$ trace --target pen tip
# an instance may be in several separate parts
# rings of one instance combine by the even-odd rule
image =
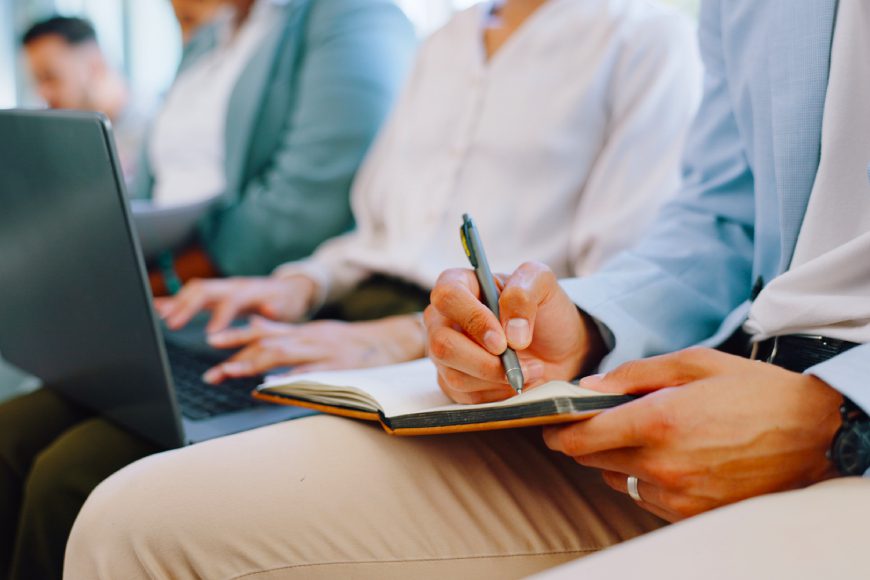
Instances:
[[[523,392],[524,384],[524,378],[520,369],[518,368],[512,368],[506,372],[508,381],[511,386],[517,394],[521,394]]]

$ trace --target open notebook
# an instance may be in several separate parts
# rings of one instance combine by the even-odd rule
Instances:
[[[472,405],[455,404],[443,394],[438,385],[435,367],[428,358],[408,363],[369,369],[323,372],[295,376],[271,377],[255,391],[255,398],[276,403],[302,406],[332,414],[361,419],[379,421],[387,432],[398,435],[416,435],[498,429],[573,421],[590,417],[605,409],[630,401],[633,397],[621,395],[603,395],[568,382],[552,381],[501,402]]]

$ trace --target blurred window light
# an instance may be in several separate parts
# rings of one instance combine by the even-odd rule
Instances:
[[[100,42],[111,63],[125,73],[137,98],[147,106],[159,99],[172,81],[181,53],[180,35],[168,0],[0,0],[0,107],[35,104],[20,58],[18,42],[21,34],[34,21],[56,13],[86,17],[94,23]],[[481,0],[395,0],[414,23],[421,39],[444,24],[454,12],[475,5]],[[681,9],[696,17],[700,0],[655,0]]]
[[[0,108],[9,108],[15,106],[17,101],[16,94],[16,80],[15,76],[16,66],[16,41],[14,37],[13,18],[11,7],[11,3],[0,1]]]

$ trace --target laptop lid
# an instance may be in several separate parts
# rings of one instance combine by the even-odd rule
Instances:
[[[123,183],[107,120],[97,113],[0,111],[0,349],[7,360],[42,379],[46,386],[167,448],[182,445],[184,438],[145,273],[136,237],[133,233]]]

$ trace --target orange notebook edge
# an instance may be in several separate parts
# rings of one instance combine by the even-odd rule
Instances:
[[[398,436],[415,436],[472,432],[539,426],[584,420],[590,418],[606,409],[599,409],[580,412],[574,412],[536,417],[437,427],[392,429],[382,418],[378,413],[356,410],[316,403],[283,395],[274,395],[254,390],[253,395],[256,399],[278,404],[297,406],[310,409],[329,414],[350,418],[378,422],[388,434]]]
[[[273,395],[254,390],[251,395],[256,399],[277,404],[295,406],[306,408],[325,413],[350,418],[371,421],[376,421],[384,425],[378,413],[326,405],[286,396]]]

